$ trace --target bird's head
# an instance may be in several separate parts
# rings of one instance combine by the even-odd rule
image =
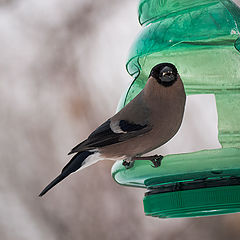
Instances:
[[[160,84],[166,87],[170,86],[177,80],[178,74],[176,67],[173,64],[169,63],[162,63],[153,67],[150,73],[150,76],[148,77],[152,77],[155,78],[158,82]]]

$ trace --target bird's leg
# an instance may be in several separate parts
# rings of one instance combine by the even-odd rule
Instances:
[[[147,156],[141,157],[137,156],[132,158],[132,160],[150,160],[153,164],[154,165],[150,165],[155,168],[156,168],[160,166],[161,166],[161,162],[163,158],[163,156],[159,155],[155,155],[151,156]]]

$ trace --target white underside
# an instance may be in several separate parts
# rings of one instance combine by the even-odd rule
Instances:
[[[78,170],[81,170],[94,164],[101,160],[114,160],[112,161],[122,160],[126,159],[126,156],[124,156],[117,158],[106,158],[101,155],[102,154],[98,152],[97,149],[96,149],[94,154],[91,155],[86,158],[83,163],[81,168]]]

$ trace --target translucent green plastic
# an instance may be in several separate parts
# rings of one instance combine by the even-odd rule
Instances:
[[[165,156],[161,167],[153,169],[148,161],[136,161],[134,167],[127,170],[118,162],[113,166],[112,175],[117,182],[124,185],[149,188],[168,184],[195,180],[201,178],[206,179],[228,177],[240,177],[240,171],[240,37],[240,9],[233,2],[226,0],[141,0],[139,4],[139,21],[143,28],[130,50],[129,59],[126,66],[128,71],[135,79],[120,102],[120,108],[133,99],[144,87],[152,67],[160,62],[170,62],[175,64],[183,81],[187,95],[196,94],[215,93],[218,116],[218,137],[223,149],[211,150],[204,150],[195,153],[181,154]],[[198,189],[198,196],[204,196],[216,190],[215,201],[210,197],[204,198],[199,197],[199,203],[195,198],[196,190],[188,190],[181,193],[165,193],[144,197],[145,214],[162,217],[169,217],[200,216],[240,211],[240,206],[236,204],[240,196],[240,192],[232,187],[234,194],[238,193],[237,201],[228,201],[219,193],[221,186],[216,189]],[[188,202],[188,211],[172,200],[183,202]],[[173,205],[164,204],[168,199]],[[223,192],[227,187],[222,187]],[[177,195],[180,199],[175,199]]]

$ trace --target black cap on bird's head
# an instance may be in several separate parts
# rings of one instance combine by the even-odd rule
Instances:
[[[150,74],[149,78],[151,76],[157,80],[159,84],[160,84],[166,87],[169,86],[171,86],[177,79],[177,77],[178,73],[176,68],[173,64],[169,63],[162,63],[153,67],[150,73]]]

